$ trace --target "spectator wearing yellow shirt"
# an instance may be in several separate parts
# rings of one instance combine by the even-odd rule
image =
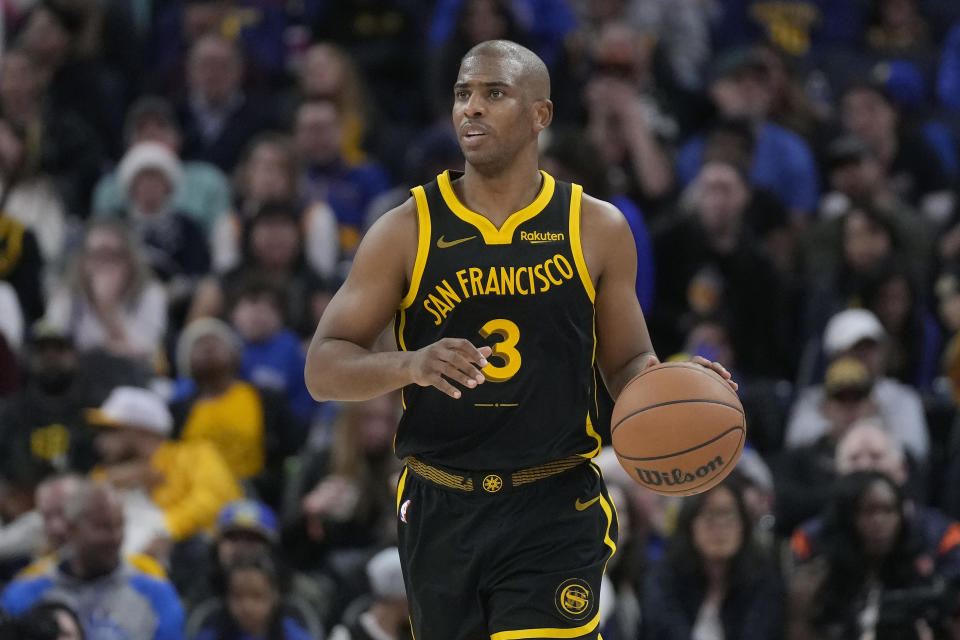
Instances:
[[[143,489],[163,513],[164,525],[171,541],[180,542],[212,527],[218,512],[225,504],[241,495],[241,489],[218,451],[209,442],[202,440],[180,442],[169,439],[173,425],[173,419],[167,406],[157,394],[145,389],[121,386],[114,390],[99,409],[90,410],[88,417],[89,422],[102,428],[96,439],[96,444],[103,466],[95,472],[117,488],[128,490]]]
[[[178,341],[176,358],[179,373],[190,379],[185,396],[172,404],[176,435],[184,442],[211,442],[222,455],[230,470],[246,489],[271,506],[278,505],[283,484],[283,462],[286,457],[295,453],[304,439],[305,429],[288,408],[285,397],[280,393],[257,387],[239,378],[241,343],[229,325],[215,318],[201,318],[189,324]]]

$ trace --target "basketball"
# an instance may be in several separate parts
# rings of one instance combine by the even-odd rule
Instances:
[[[668,362],[648,368],[632,379],[622,391],[613,409],[611,423],[612,445],[621,464],[633,479],[648,489],[660,494],[674,496],[692,495],[708,490],[723,480],[733,468],[742,451],[746,436],[745,415],[737,394],[719,374],[697,364],[686,362]]]

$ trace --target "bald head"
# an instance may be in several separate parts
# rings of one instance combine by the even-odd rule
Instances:
[[[836,469],[840,476],[863,470],[876,470],[887,474],[898,484],[903,485],[907,480],[907,469],[904,451],[900,442],[875,418],[865,418],[854,423],[837,444],[835,456]]]
[[[550,81],[548,69],[543,61],[532,51],[514,42],[507,40],[489,40],[476,45],[467,52],[461,61],[461,68],[472,59],[488,57],[506,61],[515,65],[517,72],[517,81],[530,101],[550,100]]]

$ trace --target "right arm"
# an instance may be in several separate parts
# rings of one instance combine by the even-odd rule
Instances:
[[[373,346],[400,306],[413,269],[418,241],[417,210],[412,198],[379,219],[370,229],[361,243],[346,281],[330,302],[320,320],[307,354],[305,380],[311,395],[318,400],[366,400],[413,383],[434,387],[457,399],[461,393],[450,381],[472,388],[484,379],[476,367],[486,366],[485,358],[490,352],[489,347],[478,348],[465,339],[445,338],[418,351],[373,352]]]

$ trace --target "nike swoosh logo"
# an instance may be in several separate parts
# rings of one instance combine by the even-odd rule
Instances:
[[[437,241],[437,247],[442,249],[451,247],[471,240],[476,238],[478,236],[475,235],[450,241],[445,241],[444,236],[441,236]]]
[[[579,498],[576,499],[575,504],[575,509],[578,511],[582,511],[586,509],[599,500],[600,496],[597,496],[590,500],[585,503],[581,502]]]

